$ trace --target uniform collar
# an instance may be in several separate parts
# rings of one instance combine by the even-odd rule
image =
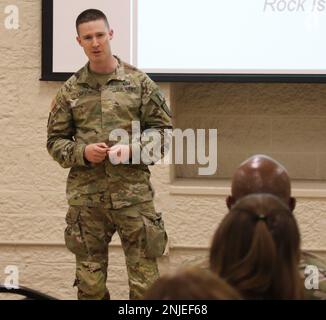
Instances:
[[[90,72],[89,67],[89,61],[85,66],[76,73],[77,78],[77,83],[80,84],[85,84],[95,89],[97,88],[98,84],[95,78],[94,78]],[[111,74],[108,78],[108,82],[113,80],[124,81],[126,77],[124,68],[124,64],[118,56],[113,56],[117,59],[118,63],[117,67]]]

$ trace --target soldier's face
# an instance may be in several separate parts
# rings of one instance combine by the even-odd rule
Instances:
[[[113,37],[113,30],[108,28],[104,20],[101,19],[80,24],[78,27],[78,33],[77,40],[81,47],[83,47],[85,53],[91,62],[96,63],[104,61],[112,55],[110,43]]]

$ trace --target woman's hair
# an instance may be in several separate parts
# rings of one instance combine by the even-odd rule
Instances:
[[[299,274],[300,246],[300,236],[297,223],[291,211],[282,201],[273,195],[265,194],[256,194],[241,198],[223,219],[214,236],[210,252],[210,267],[212,271],[219,275],[238,290],[245,299],[299,299],[303,297],[302,281]]]
[[[170,275],[165,275],[159,278],[147,291],[144,296],[144,300],[223,300],[240,299],[240,294],[226,282],[208,270],[197,269],[191,268],[193,269],[186,269],[178,271],[176,274]]]

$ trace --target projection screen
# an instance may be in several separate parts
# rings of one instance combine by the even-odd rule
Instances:
[[[79,13],[88,8],[97,8],[105,12],[114,31],[112,43],[113,52],[123,59],[150,74],[155,80],[164,81],[210,80],[243,81],[311,81],[324,82],[326,78],[326,43],[325,39],[326,21],[326,0],[167,0],[53,0],[44,0],[43,5],[43,62],[42,79],[47,80],[63,80],[86,63],[87,59],[76,41],[75,20]]]

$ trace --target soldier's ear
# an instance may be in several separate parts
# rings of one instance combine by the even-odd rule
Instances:
[[[76,39],[79,45],[81,46],[81,40],[79,36],[77,36]]]
[[[109,37],[109,39],[112,40],[113,39],[114,31],[114,30],[110,28],[109,33],[108,31]]]

